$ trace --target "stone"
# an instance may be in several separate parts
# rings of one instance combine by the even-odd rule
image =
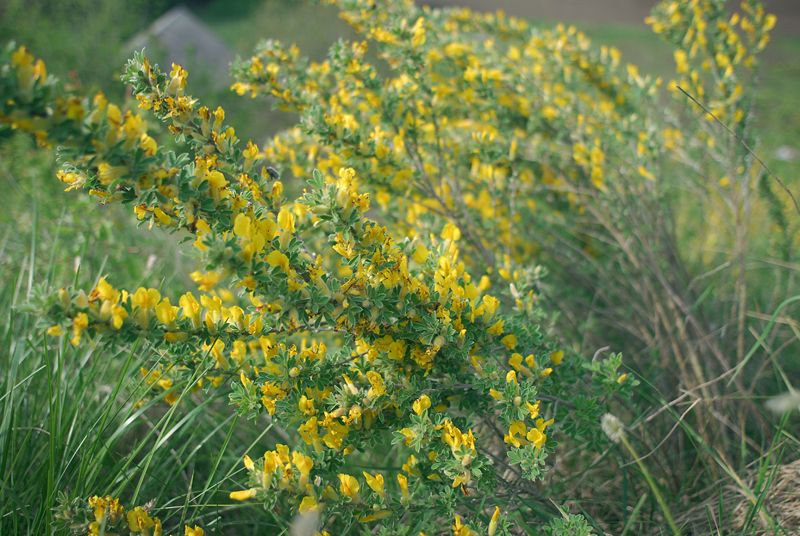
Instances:
[[[153,61],[160,64],[163,70],[168,71],[172,62],[177,63],[188,69],[194,83],[200,78],[214,89],[219,89],[229,84],[229,67],[234,58],[234,54],[229,48],[207,25],[184,6],[178,6],[169,10],[155,21],[145,30],[139,33],[126,43],[124,52],[128,54],[144,48]]]

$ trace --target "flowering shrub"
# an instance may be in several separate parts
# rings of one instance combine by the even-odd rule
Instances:
[[[663,125],[655,105],[659,82],[621,64],[618,50],[593,45],[575,28],[536,29],[508,16],[418,8],[411,2],[336,1],[353,27],[374,44],[387,69],[369,64],[366,42],[337,44],[326,62],[310,63],[295,48],[268,41],[235,69],[237,94],[272,95],[279,107],[301,113],[301,125],[272,139],[265,148],[237,138],[222,109],[205,106],[187,92],[187,71],[175,64],[167,75],[140,53],[127,64],[123,77],[140,109],[120,107],[99,93],[89,99],[60,84],[24,47],[8,46],[0,67],[0,125],[32,133],[40,146],[57,146],[63,166],[57,177],[70,190],[83,190],[102,203],[125,203],[144,225],[175,231],[177,240],[192,240],[204,268],[191,274],[199,290],[169,297],[156,288],[119,289],[105,276],[91,289],[64,288],[41,304],[48,334],[79,346],[88,340],[117,346],[147,340],[153,359],[140,375],[167,404],[189,403],[212,389],[227,389],[233,409],[259,425],[268,422],[280,440],[266,453],[242,453],[246,479],[229,499],[253,502],[287,517],[308,516],[330,535],[376,527],[392,535],[437,531],[449,524],[454,534],[508,534],[531,513],[544,520],[555,515],[543,479],[558,438],[581,442],[577,458],[606,444],[598,425],[612,398],[629,394],[636,381],[620,370],[621,357],[584,360],[548,334],[549,318],[539,305],[541,271],[532,264],[556,224],[576,229],[587,252],[595,248],[585,217],[610,199],[608,191],[642,196],[652,189],[664,149],[681,151],[682,132]],[[691,17],[676,3],[663,4],[653,15],[654,28],[689,43],[689,51],[675,57],[691,91],[699,92],[701,78],[685,64],[705,54],[692,40],[702,34],[697,13],[721,13],[720,2],[692,2]],[[736,21],[754,36],[713,54],[716,67],[748,61],[772,25],[761,10]],[[97,523],[122,524],[122,510],[115,498],[91,498]],[[738,117],[735,85],[725,86],[726,96],[713,109]],[[568,515],[552,524],[557,532],[584,530],[582,519]],[[143,510],[130,510],[127,519],[131,532],[136,511],[154,532],[160,523]]]
[[[162,522],[159,518],[151,515],[152,505],[138,506],[128,509],[116,498],[109,496],[92,496],[86,501],[77,501],[61,513],[61,517],[73,521],[83,518],[94,519],[87,522],[88,534],[92,536],[107,534],[118,534],[122,531],[143,536],[162,536],[163,532]],[[205,532],[200,526],[185,525],[183,531],[184,536],[204,536]]]
[[[376,44],[379,57],[392,69],[389,77],[367,61],[367,41],[337,44],[326,61],[317,64],[300,57],[297,49],[270,40],[262,44],[252,58],[235,66],[233,90],[243,95],[272,95],[280,108],[301,113],[301,126],[276,137],[264,152],[271,162],[301,178],[315,168],[329,172],[343,165],[351,166],[364,178],[385,218],[407,235],[436,226],[443,214],[452,219],[464,235],[470,265],[481,270],[493,270],[499,280],[516,284],[532,278],[527,267],[548,225],[546,218],[563,218],[566,213],[578,211],[595,192],[622,186],[607,181],[609,163],[625,162],[625,168],[612,170],[615,175],[631,175],[638,190],[647,188],[661,140],[646,111],[658,83],[640,75],[634,65],[622,66],[617,49],[591,46],[589,39],[573,27],[542,30],[501,14],[479,15],[467,10],[423,10],[408,2],[395,2],[373,10],[374,1],[338,1],[343,17],[362,35]]]
[[[698,113],[674,114],[660,103],[661,80],[641,74],[635,65],[622,63],[618,49],[595,45],[574,27],[536,28],[501,13],[480,15],[467,10],[431,10],[403,1],[379,7],[370,0],[332,0],[355,30],[376,46],[378,56],[391,70],[387,76],[367,58],[367,41],[334,45],[328,60],[317,63],[301,57],[297,48],[269,40],[260,45],[253,57],[234,66],[233,90],[242,95],[272,97],[279,109],[300,113],[301,125],[275,137],[264,151],[271,163],[300,179],[316,169],[331,173],[343,165],[355,168],[388,223],[410,236],[437,225],[444,215],[456,223],[464,236],[469,264],[505,283],[531,279],[529,260],[566,247],[576,247],[596,257],[609,250],[600,234],[610,218],[622,233],[621,212],[631,199],[658,200],[664,189],[655,182],[667,162],[697,174],[699,165],[720,176],[723,188],[745,171],[756,175],[761,169],[749,154],[736,148],[736,138],[717,148],[719,135],[712,120],[697,122]],[[710,106],[708,110],[741,135],[750,123],[750,96],[742,85],[754,75],[757,55],[766,45],[776,20],[757,1],[742,2],[742,11],[729,16],[723,0],[699,0],[690,2],[661,2],[647,22],[674,45],[677,79],[667,84],[685,110],[687,98],[677,87]],[[572,235],[570,245],[555,242],[566,227]]]

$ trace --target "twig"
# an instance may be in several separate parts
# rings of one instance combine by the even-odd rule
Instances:
[[[685,96],[709,115],[719,124],[746,149],[751,156],[762,166],[769,176],[773,177],[783,189],[788,194],[792,201],[798,214],[800,214],[800,204],[792,192],[787,186],[751,148],[744,139],[735,133],[730,127],[720,120],[717,116],[698,100],[679,85],[676,84],[677,89],[682,92]]]

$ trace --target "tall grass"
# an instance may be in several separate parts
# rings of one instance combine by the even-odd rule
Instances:
[[[697,126],[714,134],[719,146],[728,148],[697,165],[704,173],[693,176],[680,166],[666,167],[657,184],[645,189],[623,182],[589,202],[583,224],[576,233],[555,222],[548,228],[544,262],[555,269],[544,291],[552,306],[562,311],[561,331],[588,356],[598,348],[622,350],[634,372],[646,383],[638,389],[637,405],[620,409],[638,446],[616,453],[622,466],[643,461],[634,452],[644,452],[654,477],[641,470],[644,481],[626,483],[631,474],[606,474],[610,487],[632,487],[631,499],[593,507],[600,517],[627,525],[628,508],[641,520],[643,501],[663,513],[650,521],[655,526],[669,518],[669,510],[678,511],[685,531],[704,533],[697,518],[699,502],[713,517],[717,532],[741,531],[744,535],[760,530],[778,534],[792,527],[771,512],[786,497],[768,499],[773,482],[766,475],[784,470],[797,460],[797,415],[783,417],[779,424],[763,403],[770,396],[795,389],[799,372],[795,357],[800,346],[800,331],[793,319],[799,299],[797,254],[791,239],[781,242],[780,236],[795,237],[800,220],[789,194],[768,169],[752,178],[733,171],[725,158],[754,157],[751,147],[712,120]],[[716,182],[726,173],[739,178],[729,187],[717,188]],[[669,507],[659,500],[659,487],[667,491]],[[596,247],[583,247],[588,237]],[[734,494],[722,494],[721,489],[734,489]]]
[[[70,206],[63,202],[65,194],[54,184],[52,162],[32,157],[28,140],[14,139],[3,144],[1,168],[18,182],[8,185],[9,210],[3,215],[4,232],[0,240],[0,411],[0,534],[44,534],[86,530],[78,513],[90,495],[118,495],[126,505],[149,505],[164,523],[165,529],[180,528],[191,520],[213,530],[224,513],[226,527],[239,526],[238,534],[258,534],[279,523],[253,508],[232,508],[227,499],[229,491],[243,487],[241,458],[248,450],[261,451],[274,444],[270,427],[242,427],[230,410],[224,393],[211,391],[197,397],[188,387],[172,407],[153,395],[138,370],[158,360],[159,349],[136,342],[121,350],[97,340],[92,346],[71,347],[67,337],[46,337],[41,321],[31,309],[41,296],[52,295],[61,285],[72,283],[90,286],[111,268],[120,278],[135,282],[169,282],[185,269],[175,267],[186,260],[167,257],[165,273],[153,274],[146,255],[130,255],[130,248],[154,252],[164,251],[163,237],[148,238],[134,226],[118,223],[110,233],[104,226],[117,215],[85,209],[80,201]]]
[[[93,494],[121,496],[126,504],[149,504],[167,527],[180,527],[191,520],[213,529],[224,512],[227,526],[243,525],[255,535],[276,522],[245,508],[231,515],[227,493],[241,487],[241,456],[251,448],[262,449],[269,445],[270,428],[238,427],[238,418],[229,411],[224,397],[211,392],[196,400],[188,389],[180,393],[180,401],[171,407],[153,397],[139,405],[149,388],[137,373],[159,350],[135,343],[124,351],[114,350],[100,341],[90,348],[74,349],[64,338],[47,341],[37,320],[23,309],[33,290],[28,276],[36,261],[37,242],[33,239],[28,257],[14,280],[0,290],[0,327],[0,459],[0,534],[40,534],[67,531],[75,520],[76,501],[81,502]]]

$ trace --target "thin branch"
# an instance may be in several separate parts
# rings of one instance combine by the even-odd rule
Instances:
[[[798,214],[800,214],[800,204],[792,192],[787,186],[751,148],[743,138],[735,133],[730,127],[720,120],[717,116],[698,100],[679,85],[676,84],[677,89],[682,92],[685,96],[709,115],[746,149],[751,156],[761,165],[768,175],[775,179],[782,188],[790,197]]]

